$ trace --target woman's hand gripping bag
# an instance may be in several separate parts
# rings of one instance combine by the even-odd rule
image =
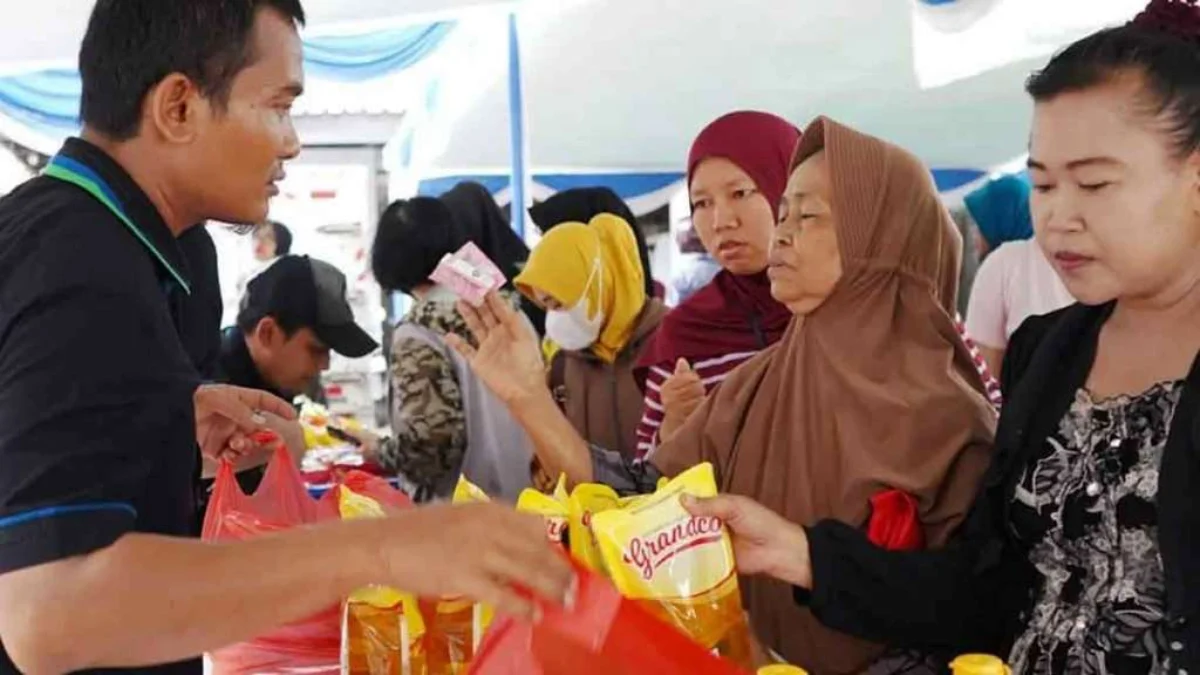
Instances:
[[[730,662],[716,656],[652,614],[637,602],[623,598],[609,581],[575,561],[579,584],[573,608],[543,606],[543,618],[535,624],[504,617],[498,619],[481,646],[470,675],[737,675],[747,673]]]
[[[607,569],[616,587],[624,596],[638,600],[650,611],[676,627],[703,647],[731,660],[743,668],[752,669],[756,663],[753,642],[741,601],[731,538],[720,519],[694,517],[682,507],[681,498],[685,495],[704,498],[717,495],[712,465],[704,462],[671,480],[655,493],[634,502],[626,508],[599,513],[593,518],[592,525]]]
[[[231,465],[223,462],[218,470],[203,527],[202,538],[207,541],[241,540],[339,517],[335,491],[331,491],[318,501],[311,497],[285,446],[278,444],[258,490],[252,495],[243,494]],[[309,674],[340,673],[342,608],[335,604],[313,616],[281,627],[248,641],[217,650],[211,654],[214,675],[244,675],[270,672],[301,671]],[[343,480],[356,491],[389,506],[400,508],[409,505],[409,500],[382,480],[365,474],[352,472]],[[303,587],[295,589],[298,594],[306,591]]]

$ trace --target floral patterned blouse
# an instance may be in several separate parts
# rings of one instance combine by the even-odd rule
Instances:
[[[1009,660],[1016,675],[1156,675],[1169,673],[1171,654],[1184,646],[1167,642],[1163,631],[1166,613],[1164,569],[1158,546],[1156,502],[1160,463],[1183,382],[1159,384],[1140,395],[1097,400],[1081,389],[1069,410],[1021,480],[1013,503],[1012,522],[1017,536],[1031,545],[1031,560],[1044,581],[1033,593],[1033,607],[1023,618],[1027,626],[1015,644]]]

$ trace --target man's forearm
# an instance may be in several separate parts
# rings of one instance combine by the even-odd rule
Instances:
[[[139,534],[128,534],[110,547],[94,553],[0,576],[0,638],[19,668],[27,673],[64,672],[89,668],[142,666],[176,661],[252,637],[276,626],[317,613],[375,577],[374,553],[362,544],[376,539],[371,521],[301,529],[243,542],[211,543]]]
[[[556,477],[564,473],[572,484],[586,483],[594,480],[590,448],[558,406],[547,390],[511,403],[510,408],[517,421],[525,428],[534,444],[534,450],[544,470],[551,476]]]

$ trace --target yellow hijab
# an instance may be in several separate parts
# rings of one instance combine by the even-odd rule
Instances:
[[[610,214],[600,214],[587,223],[564,223],[549,230],[532,252],[523,270],[514,281],[519,291],[534,300],[534,288],[552,297],[567,310],[583,301],[586,288],[588,317],[602,311],[604,320],[598,340],[590,349],[596,356],[609,363],[613,362],[629,341],[646,301],[644,275],[633,230],[625,220]]]

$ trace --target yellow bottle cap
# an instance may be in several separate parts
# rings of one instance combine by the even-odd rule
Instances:
[[[979,654],[969,654],[958,657],[950,665],[954,675],[1011,675],[1011,671],[1002,660],[994,656]]]
[[[799,667],[783,664],[774,664],[763,667],[757,671],[757,675],[807,675],[807,671]]]

